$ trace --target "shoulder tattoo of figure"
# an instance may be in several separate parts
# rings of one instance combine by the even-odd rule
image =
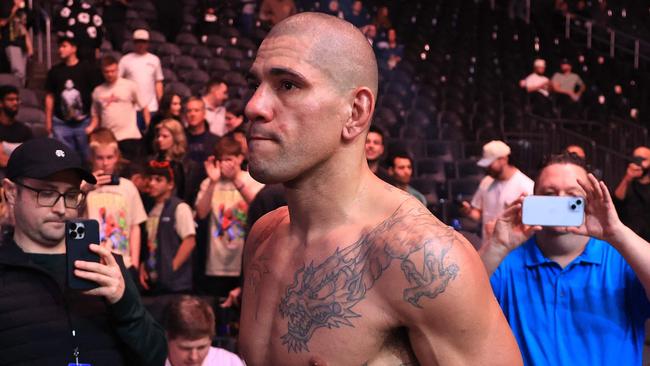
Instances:
[[[392,263],[397,262],[408,284],[402,294],[404,300],[419,309],[424,298],[433,299],[445,290],[449,283],[458,275],[459,266],[446,260],[446,256],[456,240],[454,230],[432,220],[429,211],[422,207],[406,209],[400,207],[393,215],[371,230],[364,232],[354,244],[344,248],[337,248],[333,254],[317,264],[312,262],[296,271],[293,283],[287,287],[279,306],[280,315],[288,320],[288,332],[281,337],[289,352],[300,352],[309,351],[308,344],[315,331],[321,328],[333,329],[343,326],[355,327],[350,320],[361,316],[353,311],[354,306],[365,298],[367,293]],[[418,258],[424,257],[423,262],[414,263],[414,252]]]

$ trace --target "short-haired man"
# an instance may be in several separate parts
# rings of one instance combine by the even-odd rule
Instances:
[[[148,53],[150,36],[148,31],[144,29],[136,29],[133,33],[134,52],[130,52],[122,57],[119,62],[118,67],[120,77],[131,80],[138,85],[140,97],[139,99],[151,114],[158,111],[159,107],[159,102],[163,95],[163,82],[164,78],[160,59],[155,55],[149,52]],[[145,131],[150,121],[146,117],[146,115],[142,109],[138,108],[138,127],[141,132]]]
[[[205,273],[206,277],[205,288],[206,292],[218,297],[226,297],[229,291],[238,286],[241,273],[241,261],[247,225],[248,205],[264,185],[257,182],[245,171],[240,168],[244,158],[241,144],[230,136],[224,136],[215,147],[215,153],[206,160],[204,164],[208,177],[201,183],[195,206],[198,219],[204,219],[209,217],[208,234],[209,239]]]
[[[398,151],[390,154],[388,172],[394,180],[394,185],[412,195],[420,201],[423,205],[427,206],[427,201],[424,195],[411,186],[410,183],[413,172],[413,161],[409,154],[403,151]]]
[[[75,219],[84,201],[84,195],[80,188],[82,180],[95,184],[95,177],[84,169],[78,155],[63,143],[53,139],[42,138],[27,141],[16,149],[10,158],[3,186],[8,201],[16,219],[13,241],[0,246],[0,310],[0,364],[64,365],[68,364],[125,365],[133,362],[143,365],[159,365],[163,363],[166,352],[164,333],[142,306],[134,283],[127,274],[120,256],[114,256],[109,249],[91,243],[89,250],[99,255],[102,262],[75,261],[74,275],[97,283],[97,288],[81,292],[69,289],[66,282],[65,220]]]
[[[388,183],[393,184],[393,179],[386,169],[381,164],[385,151],[384,138],[385,136],[383,131],[379,128],[374,126],[370,126],[369,131],[366,137],[365,146],[365,151],[366,157],[370,170],[379,177],[379,178]]]
[[[243,366],[241,359],[234,354],[226,350],[212,346],[212,340],[215,335],[215,315],[210,305],[204,300],[198,297],[186,295],[182,295],[171,301],[165,310],[163,325],[167,334],[169,354],[164,366]]]
[[[524,79],[520,81],[520,87],[527,91],[532,109],[534,113],[544,116],[550,116],[552,113],[552,104],[550,99],[551,83],[549,79],[545,74],[546,68],[546,61],[543,59],[535,59],[533,65],[533,72]]]
[[[77,45],[75,39],[71,38],[59,38],[58,53],[62,61],[48,71],[45,87],[46,92],[45,101],[45,127],[48,133],[78,152],[85,162],[89,157],[88,144],[86,129],[90,122],[90,109],[92,100],[91,95],[94,88],[101,83],[101,75],[90,62],[81,60],[77,56]]]
[[[633,161],[629,163],[625,174],[614,192],[614,202],[615,202],[622,221],[634,231],[646,240],[650,240],[650,148],[644,146],[640,146],[633,150]]]
[[[586,171],[584,160],[568,154],[552,156],[539,173],[535,183],[535,195],[584,197],[586,202],[584,223],[579,227],[528,227],[521,223],[522,204],[520,199],[498,219],[492,240],[479,251],[491,280],[493,290],[517,338],[526,365],[641,365],[642,359],[645,321],[650,315],[648,295],[650,288],[650,244],[637,235],[620,221],[607,187]]]
[[[206,119],[208,123],[210,132],[220,137],[226,134],[227,130],[225,125],[226,111],[224,104],[228,97],[228,85],[222,79],[216,78],[212,78],[206,86],[205,93],[202,98],[205,104],[206,112]]]
[[[521,359],[513,336],[490,290],[488,281],[475,250],[456,232],[436,219],[416,199],[378,179],[369,169],[364,151],[378,88],[377,62],[372,49],[361,32],[351,24],[335,17],[317,13],[299,13],[276,25],[262,42],[250,73],[258,86],[245,110],[251,125],[249,132],[249,165],[253,178],[265,183],[284,182],[288,207],[275,210],[257,221],[244,248],[244,281],[239,345],[247,365],[326,365],[396,364],[521,365]]]
[[[219,141],[219,137],[210,132],[208,123],[206,119],[206,110],[205,103],[201,98],[195,97],[190,97],[185,104],[185,120],[187,124],[186,130],[187,148],[187,157],[199,164],[203,164],[208,157],[212,155],[215,145]]]
[[[482,223],[482,243],[486,243],[492,234],[494,224],[503,211],[523,194],[532,194],[534,182],[508,161],[511,151],[509,146],[500,140],[493,140],[483,146],[483,156],[476,164],[485,169],[487,174],[481,181],[472,199],[471,204],[465,201],[462,204],[461,212],[469,218]]]
[[[578,104],[582,95],[586,90],[586,86],[580,76],[572,72],[572,66],[568,59],[562,59],[560,63],[560,71],[553,74],[550,83],[552,90],[555,94],[556,98],[556,103],[561,110],[562,116],[564,118],[573,118],[577,117],[578,109]]]
[[[85,131],[89,134],[98,127],[102,127],[111,131],[117,139],[121,151],[127,160],[135,160],[139,157],[142,136],[137,125],[137,110],[141,109],[147,122],[150,118],[148,108],[140,99],[138,87],[133,81],[119,77],[118,70],[118,62],[113,56],[109,55],[102,58],[101,67],[105,82],[95,88],[92,94],[91,123]]]
[[[1,85],[0,90],[0,170],[3,176],[10,155],[17,146],[33,137],[32,130],[26,125],[15,119],[18,113],[20,101],[19,96],[19,92],[16,87],[9,85]]]

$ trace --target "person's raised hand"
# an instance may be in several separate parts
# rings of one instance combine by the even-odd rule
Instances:
[[[632,180],[640,178],[643,176],[643,168],[640,166],[636,164],[632,163],[629,163],[626,172],[626,177],[628,180]]]
[[[472,210],[472,207],[470,203],[466,201],[462,201],[461,203],[461,207],[459,208],[460,212],[463,216],[469,216]]]
[[[205,170],[207,175],[212,182],[216,182],[220,179],[222,174],[221,170],[220,161],[216,160],[214,156],[209,156],[207,160],[204,163]]]
[[[103,296],[111,305],[116,303],[123,297],[125,290],[125,283],[119,266],[111,251],[96,244],[90,244],[89,249],[100,256],[100,263],[76,260],[74,274],[79,277],[97,283],[99,287],[84,292],[85,294],[95,296]]]
[[[541,230],[542,226],[533,226],[522,224],[522,207],[524,196],[519,197],[512,205],[505,210],[500,217],[496,220],[491,238],[492,245],[499,245],[510,251],[512,251],[525,242],[537,231]]]
[[[230,181],[234,181],[238,176],[241,171],[241,167],[240,166],[236,161],[229,160],[225,160],[221,162],[221,164],[222,176],[226,179]]]
[[[139,267],[139,281],[143,289],[148,290],[150,289],[148,282],[149,278],[149,275],[145,267],[146,267],[144,263],[141,263]]]
[[[614,235],[620,230],[623,225],[619,218],[617,213],[609,191],[604,182],[598,180],[590,173],[586,181],[578,180],[578,184],[583,188],[586,194],[585,199],[585,216],[583,224],[579,227],[567,227],[567,231],[576,234],[594,237],[609,242]]]

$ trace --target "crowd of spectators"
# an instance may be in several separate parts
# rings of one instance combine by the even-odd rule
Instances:
[[[224,307],[236,307],[240,295],[242,250],[250,226],[263,214],[285,204],[282,186],[257,183],[247,171],[245,100],[231,97],[229,82],[215,75],[205,82],[201,92],[187,98],[174,90],[166,90],[161,59],[150,51],[151,31],[137,28],[132,33],[133,51],[118,58],[111,54],[99,55],[104,38],[116,49],[121,49],[125,41],[123,28],[129,0],[105,0],[92,5],[84,0],[70,0],[56,16],[58,63],[48,71],[44,89],[45,132],[80,156],[94,176],[79,186],[86,198],[79,210],[80,216],[97,220],[100,226],[100,246],[122,256],[127,291],[138,291],[153,319],[132,304],[141,322],[152,328],[155,320],[164,326],[168,344],[168,365],[194,364],[237,365],[242,363],[235,355],[211,346],[216,336],[236,337],[236,329],[214,314]],[[510,162],[511,148],[500,140],[485,144],[478,165],[486,174],[471,202],[462,202],[461,213],[481,224],[485,257],[495,245],[491,238],[513,228],[498,223],[522,195],[532,194],[534,182]],[[552,77],[546,76],[546,60],[535,59],[532,73],[518,83],[527,92],[534,114],[576,119],[585,114],[581,100],[588,86],[573,69],[572,60],[562,59]],[[405,57],[405,47],[392,23],[388,6],[381,6],[373,13],[360,1],[330,1],[320,5],[322,11],[351,22],[361,30],[375,50],[381,70],[394,70]],[[650,147],[639,147],[633,152],[627,172],[614,192],[613,199],[623,222],[647,241],[650,237]],[[412,184],[416,162],[409,148],[387,148],[388,131],[372,126],[366,140],[366,157],[371,170],[384,181],[410,193],[426,206],[436,203]],[[27,60],[33,53],[29,16],[23,1],[4,1],[0,7],[0,37],[11,72],[25,85]],[[493,287],[517,335],[532,362],[540,353],[526,336],[530,330],[507,289],[511,286],[522,292],[515,278],[522,264],[511,258],[500,258],[491,269]],[[19,88],[3,84],[0,89],[0,172],[4,179],[10,155],[19,145],[34,138],[31,129],[16,119],[19,107]],[[155,2],[161,30],[167,39],[174,40],[181,30],[178,16],[181,1]],[[258,17],[273,24],[305,7],[302,2],[262,1]],[[218,4],[206,1],[200,8],[195,32],[202,41],[219,32],[217,21]],[[240,20],[243,32],[253,32],[255,2],[245,2]],[[584,170],[584,150],[575,145],[568,156],[579,160],[557,161],[548,165],[570,165]],[[518,236],[519,242],[500,243],[510,251],[525,242],[523,248],[532,252],[537,239]],[[637,291],[630,295],[633,300],[641,299],[641,286],[635,277],[627,282]],[[623,260],[617,257],[621,276],[635,276]],[[8,214],[2,220],[6,228],[16,225],[15,218]],[[608,244],[598,239],[590,239],[600,250]],[[549,290],[537,283],[541,295]],[[579,13],[583,2],[572,5]],[[8,335],[0,329],[0,339]],[[621,85],[613,93],[621,94]],[[152,345],[156,336],[149,334]]]

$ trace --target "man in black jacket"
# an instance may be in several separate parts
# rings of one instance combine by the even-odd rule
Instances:
[[[81,160],[73,150],[57,140],[44,138],[31,140],[18,147],[12,154],[7,165],[7,178],[2,182],[5,194],[16,221],[13,240],[0,246],[0,365],[60,365],[75,364],[110,365],[162,365],[166,355],[166,344],[164,332],[142,306],[135,285],[126,273],[121,257],[100,246],[92,244],[89,249],[101,257],[100,263],[76,261],[74,275],[95,282],[99,286],[89,291],[74,291],[67,286],[66,273],[65,221],[76,218],[85,197],[79,188],[82,180],[95,184],[94,176],[82,168]]]

